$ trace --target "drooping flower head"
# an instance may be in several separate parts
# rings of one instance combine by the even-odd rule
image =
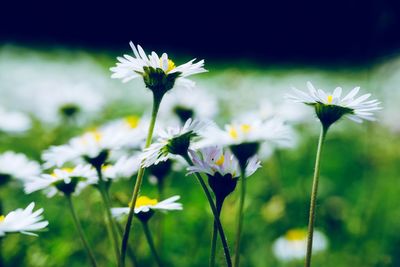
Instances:
[[[96,179],[96,173],[94,169],[89,165],[79,165],[73,168],[66,168],[56,169],[50,174],[43,174],[39,176],[26,181],[24,185],[24,189],[25,193],[29,194],[36,191],[42,190],[46,193],[48,197],[54,196],[57,192],[61,192],[66,195],[69,195],[73,193],[78,193],[85,187],[89,184],[89,181]]]
[[[40,174],[41,170],[40,165],[36,162],[28,159],[25,155],[20,153],[16,153],[12,151],[8,151],[0,155],[0,185],[1,185],[7,182],[12,178],[17,179],[23,181],[32,177]]]
[[[287,231],[285,235],[280,237],[274,241],[273,246],[273,252],[277,259],[284,261],[300,260],[305,258],[306,254],[307,242],[307,231],[304,229],[292,229]],[[328,241],[326,237],[323,233],[319,231],[315,231],[313,238],[313,253],[317,253],[326,250],[328,245]]]
[[[189,119],[182,127],[169,127],[164,131],[160,131],[158,140],[154,143],[148,148],[144,150],[142,157],[143,161],[143,167],[148,167],[171,158],[177,155],[186,156],[191,143],[192,139],[199,136],[210,126],[210,122]]]
[[[299,90],[293,87],[294,94],[286,96],[290,99],[296,102],[300,102],[314,107],[317,116],[326,129],[327,128],[342,117],[344,116],[356,122],[360,123],[364,120],[375,121],[374,112],[381,109],[379,100],[368,100],[372,94],[366,94],[356,97],[361,87],[356,87],[343,97],[342,96],[342,88],[338,87],[331,93],[327,93],[320,89],[317,90],[309,81],[307,85],[309,92],[307,93]]]
[[[209,184],[215,194],[217,201],[221,201],[221,204],[226,197],[236,188],[237,181],[241,174],[238,161],[234,155],[229,150],[223,151],[222,147],[216,146],[201,149],[197,152],[190,150],[190,155],[194,165],[187,168],[189,174],[196,173],[194,172],[207,174]],[[245,175],[247,177],[251,176],[260,166],[261,168],[260,162],[256,157],[251,157],[246,164]]]
[[[204,64],[204,60],[194,63],[195,59],[178,66],[170,59],[166,53],[163,53],[160,58],[154,51],[148,56],[140,45],[135,46],[131,41],[130,45],[135,56],[126,55],[117,58],[118,60],[115,67],[109,68],[113,73],[111,77],[121,79],[124,83],[133,79],[142,77],[147,88],[153,91],[154,95],[161,97],[168,91],[174,87],[175,83],[180,83],[186,86],[193,86],[193,82],[187,79],[186,77],[207,71],[203,68]]]
[[[146,196],[139,196],[136,202],[135,206],[134,211],[136,215],[140,220],[145,221],[149,220],[153,215],[155,210],[165,211],[176,210],[183,210],[182,204],[176,201],[180,199],[180,196],[175,196],[171,197],[159,202],[157,199],[152,199]],[[130,207],[124,207],[122,208],[113,208],[111,209],[113,217],[119,218],[129,213]]]
[[[8,233],[14,233],[18,232],[29,235],[38,236],[33,232],[42,230],[48,225],[48,221],[43,221],[43,215],[42,217],[43,210],[42,208],[33,212],[34,202],[32,202],[24,209],[18,209],[13,211],[9,213],[5,216],[0,214],[0,237]]]

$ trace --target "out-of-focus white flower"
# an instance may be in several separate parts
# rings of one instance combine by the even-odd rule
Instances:
[[[52,174],[43,174],[26,181],[25,180],[24,189],[25,193],[29,194],[36,191],[44,190],[48,197],[54,196],[58,191],[62,192],[66,194],[78,193],[90,183],[88,182],[94,180],[97,174],[93,168],[89,165],[79,165],[73,168],[69,168],[55,169]]]
[[[34,202],[32,202],[24,209],[18,209],[11,212],[6,215],[7,216],[0,215],[0,237],[5,235],[7,233],[13,233],[18,232],[29,235],[38,236],[33,232],[42,230],[48,225],[48,221],[43,221],[43,215],[42,217],[43,210],[42,208],[33,212]]]
[[[152,75],[160,75],[155,71],[161,70],[165,77],[173,76],[174,82],[173,80],[172,87],[176,78],[176,83],[188,87],[193,87],[195,83],[185,77],[187,77],[196,74],[206,72],[204,68],[204,60],[194,63],[195,59],[192,60],[184,64],[177,66],[175,64],[171,59],[169,59],[167,54],[164,52],[160,58],[154,51],[148,57],[140,45],[135,46],[132,42],[129,42],[135,56],[126,55],[117,58],[119,62],[117,62],[115,67],[109,68],[113,73],[111,77],[121,79],[124,83],[136,78],[144,77],[146,86],[150,87],[146,80],[148,78],[152,79]],[[153,81],[149,82],[153,84]]]
[[[138,170],[140,166],[140,159],[141,161],[140,155],[129,156],[123,156],[117,160],[114,164],[107,164],[102,167],[102,171],[104,179],[111,179],[113,180],[122,178],[123,179],[128,179],[132,177]],[[96,179],[97,181],[97,176]]]
[[[361,87],[356,87],[349,92],[346,96],[342,97],[342,88],[338,87],[331,93],[327,93],[320,89],[315,89],[311,82],[307,82],[308,91],[310,92],[306,93],[295,88],[293,88],[294,94],[286,96],[293,101],[307,104],[315,107],[318,118],[324,123],[331,124],[344,116],[356,122],[360,123],[364,120],[375,121],[374,112],[381,109],[379,101],[375,99],[373,100],[367,100],[372,94],[365,94],[356,98],[355,98]]]
[[[152,165],[171,158],[175,155],[186,155],[187,152],[191,144],[192,139],[203,134],[211,124],[211,122],[196,120],[188,119],[183,127],[170,127],[165,130],[158,133],[159,137],[157,141],[150,146],[151,147],[145,149],[142,155],[143,167],[148,167]]]
[[[32,125],[31,124],[31,119],[25,114],[21,112],[13,111],[8,111],[0,107],[0,131],[6,132],[9,133],[19,133],[24,132],[30,129]]]
[[[159,202],[157,199],[152,199],[146,196],[139,196],[136,202],[134,210],[135,214],[144,213],[154,210],[166,211],[173,210],[182,210],[183,208],[181,203],[175,202],[181,198],[177,195],[172,197],[171,197]],[[129,207],[124,207],[122,208],[112,208],[111,211],[113,216],[118,218],[129,213]]]
[[[73,84],[69,85],[64,85],[66,88],[60,87],[52,88],[50,91],[49,88],[39,88],[37,94],[40,95],[40,102],[35,105],[33,112],[38,118],[46,122],[51,123],[58,122],[62,116],[69,117],[75,117],[79,118],[80,115],[89,116],[97,113],[104,107],[105,103],[104,96],[82,84]]]
[[[267,99],[263,99],[265,100],[260,101],[259,108],[260,118],[264,120],[270,120],[268,119],[278,118],[286,122],[295,124],[300,123],[306,122],[311,112],[306,106],[294,105],[288,101],[279,101],[279,103],[271,101]]]
[[[109,123],[99,129],[87,132],[81,136],[71,139],[66,145],[54,146],[51,147],[43,153],[42,157],[45,162],[44,167],[49,168],[55,166],[59,167],[64,165],[67,162],[72,162],[76,164],[96,158],[103,153],[107,153],[112,150],[116,150],[134,148],[140,148],[144,139],[144,133],[143,124],[141,124],[132,117]]]
[[[279,260],[283,261],[300,260],[306,257],[307,241],[307,231],[303,229],[293,229],[288,231],[285,235],[280,237],[274,241],[273,246],[273,253]],[[318,231],[314,231],[313,242],[313,253],[320,252],[326,250],[328,245],[328,241],[326,237],[322,232]]]
[[[178,118],[182,122],[186,122],[189,118],[196,119],[212,119],[218,112],[218,106],[217,99],[211,94],[200,88],[196,87],[189,90],[178,88],[170,93],[166,94],[160,107],[159,115],[162,120],[167,121],[172,119],[170,118]]]
[[[0,179],[10,178],[14,178],[18,179],[22,181],[29,179],[34,176],[39,175],[41,171],[40,165],[36,162],[28,159],[25,155],[20,153],[16,153],[12,151],[8,151],[0,155]],[[1,180],[0,183],[1,185]]]

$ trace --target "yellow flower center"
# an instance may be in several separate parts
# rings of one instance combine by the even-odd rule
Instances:
[[[331,104],[333,100],[333,96],[332,95],[328,95],[327,100],[328,104]]]
[[[252,129],[252,126],[249,124],[242,124],[237,127],[233,126],[230,126],[228,130],[228,134],[234,139],[238,139],[239,135],[239,131],[240,132],[244,134],[248,134]]]
[[[4,215],[0,215],[0,222],[4,221],[5,217]]]
[[[106,165],[104,165],[101,167],[102,171],[105,171],[109,169],[112,165],[108,164]]]
[[[228,131],[228,133],[233,139],[237,139],[238,137],[238,132],[235,127],[230,127]]]
[[[174,69],[176,67],[174,62],[170,59],[168,59],[168,66],[166,71],[165,72],[167,73]],[[160,65],[163,66],[163,63],[161,58],[160,61]]]
[[[130,116],[128,116],[124,119],[127,124],[133,129],[137,127],[139,123],[140,120],[138,116],[132,115]]]
[[[68,173],[72,173],[74,169],[69,167],[65,167],[60,169],[60,170],[64,171]],[[51,176],[56,177],[57,177],[56,173],[53,171],[51,175]]]
[[[240,127],[241,131],[244,133],[248,133],[250,132],[252,128],[251,125],[247,124],[242,124]]]
[[[286,232],[285,238],[290,241],[301,241],[306,239],[307,237],[307,231],[302,229],[293,229]]]
[[[157,204],[158,203],[157,199],[152,199],[146,196],[139,196],[137,200],[135,206],[135,208],[138,208],[144,206],[153,206]]]
[[[222,156],[217,160],[216,160],[215,164],[216,162],[216,165],[221,166],[224,162],[225,158],[224,155],[220,155]]]

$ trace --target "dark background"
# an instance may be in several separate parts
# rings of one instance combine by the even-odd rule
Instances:
[[[316,1],[238,1],[188,1],[184,2],[126,1],[89,2],[81,1],[49,1],[11,1],[2,3],[0,22],[0,42],[43,47],[53,47],[57,46],[112,51],[128,51],[128,40],[142,44],[147,50],[170,51],[222,60],[248,59],[266,63],[288,63],[357,64],[372,61],[396,53],[400,47],[400,10],[397,6],[398,1],[386,0],[364,1],[360,0]]]

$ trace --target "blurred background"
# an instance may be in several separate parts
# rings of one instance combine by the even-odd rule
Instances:
[[[314,266],[350,266],[365,267],[400,266],[400,211],[398,207],[400,191],[400,115],[399,111],[400,91],[400,9],[396,1],[265,1],[262,5],[255,1],[238,2],[210,1],[183,3],[173,2],[151,3],[127,1],[113,2],[23,2],[17,1],[2,3],[0,37],[0,153],[10,150],[25,154],[32,160],[41,161],[41,152],[51,145],[63,144],[71,138],[108,121],[134,114],[140,116],[148,114],[152,97],[139,80],[124,84],[111,78],[109,68],[116,63],[115,57],[130,52],[128,41],[141,44],[147,52],[168,53],[178,65],[192,58],[205,59],[208,72],[194,78],[203,95],[196,105],[221,126],[249,112],[256,113],[263,118],[280,117],[295,129],[297,143],[292,149],[273,150],[263,159],[263,167],[249,182],[243,242],[243,266],[302,266],[302,261],[283,261],[274,254],[273,243],[291,230],[306,227],[311,183],[319,126],[311,110],[285,101],[284,96],[292,86],[303,90],[308,80],[317,87],[329,91],[341,85],[346,92],[357,86],[382,101],[384,109],[378,113],[378,122],[359,125],[345,120],[334,126],[329,134],[323,157],[317,219],[317,227],[325,236],[329,246],[314,257]],[[18,235],[7,236],[2,243],[2,253],[6,266],[82,266],[86,256],[80,246],[70,217],[65,215],[66,203],[62,197],[46,198],[41,192],[26,196],[17,180],[0,187],[0,198],[3,203],[3,214],[34,201],[45,210],[45,218],[50,221],[49,231],[40,234],[40,238]],[[173,171],[168,178],[165,196],[181,194],[184,211],[168,214],[165,218],[162,254],[168,266],[206,266],[209,252],[210,214],[201,191],[183,171]],[[112,266],[112,255],[102,222],[99,194],[84,191],[75,201],[85,229],[103,266]],[[228,198],[222,217],[231,245],[233,241],[237,192]],[[134,229],[140,240],[134,243],[142,267],[154,264],[138,225]],[[129,199],[131,181],[121,181],[112,186],[115,206],[119,199]],[[158,189],[146,180],[143,191],[156,198]],[[79,110],[72,118],[65,111],[67,106]],[[223,256],[220,250],[219,263],[223,267]],[[170,99],[181,97],[171,94]]]

